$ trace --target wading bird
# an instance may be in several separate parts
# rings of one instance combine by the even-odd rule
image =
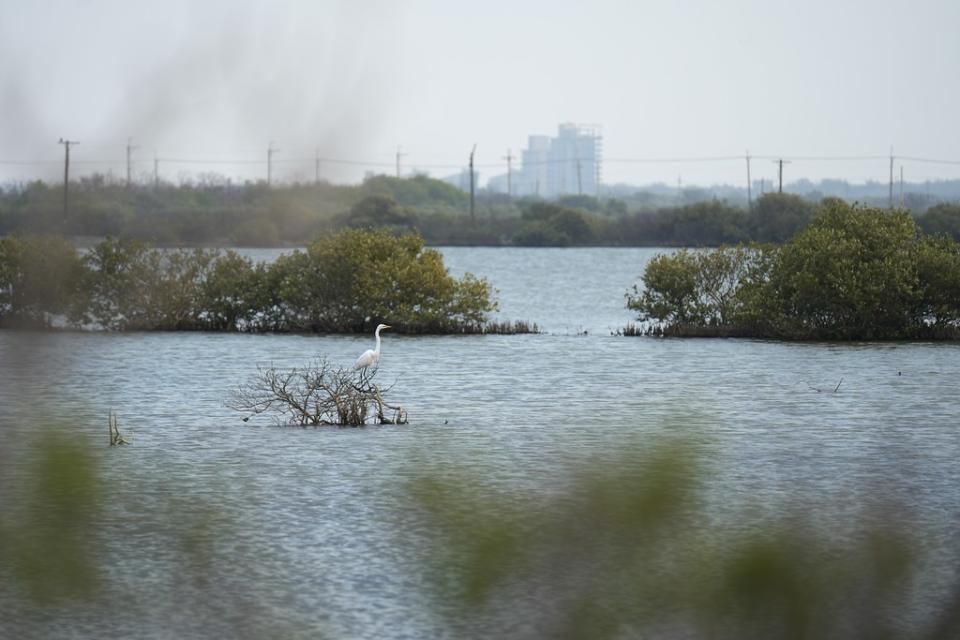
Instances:
[[[375,366],[379,360],[381,344],[380,330],[392,328],[389,325],[379,324],[375,331],[376,344],[375,349],[368,350],[361,355],[354,364],[353,370],[365,369],[371,366]]]

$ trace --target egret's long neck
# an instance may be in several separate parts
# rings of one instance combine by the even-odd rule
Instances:
[[[378,327],[375,332],[376,344],[375,349],[375,351],[378,355],[380,352],[381,343],[380,332],[380,328]]]

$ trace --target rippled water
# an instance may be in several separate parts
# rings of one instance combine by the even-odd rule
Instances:
[[[255,619],[309,636],[401,638],[440,637],[446,632],[430,607],[428,575],[414,550],[423,533],[406,513],[406,480],[417,474],[447,476],[466,472],[510,496],[552,490],[576,466],[615,458],[626,445],[642,446],[661,433],[684,433],[707,447],[713,508],[722,519],[726,505],[753,505],[761,511],[824,507],[824,526],[841,533],[855,514],[893,502],[910,507],[902,514],[937,565],[959,566],[954,526],[960,521],[960,346],[943,344],[795,344],[742,340],[672,340],[612,337],[609,331],[630,321],[622,296],[654,251],[641,249],[508,249],[444,248],[450,270],[487,276],[500,291],[501,318],[533,320],[550,332],[546,335],[426,337],[385,336],[380,374],[397,381],[392,396],[409,410],[411,425],[353,430],[304,430],[245,425],[222,402],[260,363],[295,367],[316,354],[347,364],[372,343],[367,336],[261,336],[187,333],[109,335],[96,333],[37,334],[0,332],[0,401],[6,416],[51,417],[98,443],[106,439],[106,412],[115,409],[125,430],[133,432],[134,446],[107,450],[103,456],[111,481],[112,573],[130,585],[129,601],[107,620],[76,611],[45,623],[44,635],[96,637],[219,635]],[[191,602],[183,584],[170,580],[168,538],[156,533],[171,518],[208,511],[225,518],[221,535],[210,536],[219,555],[236,560],[219,569],[232,586],[218,602]],[[25,445],[8,438],[0,462],[10,471],[31,455]],[[23,622],[9,612],[0,614],[0,630]],[[34,391],[29,409],[15,402]]]

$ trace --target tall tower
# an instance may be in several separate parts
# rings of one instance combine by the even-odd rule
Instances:
[[[597,194],[601,175],[602,153],[602,138],[599,125],[589,124],[563,123],[558,126],[558,135],[551,140],[547,177],[547,195],[552,197],[570,194]]]

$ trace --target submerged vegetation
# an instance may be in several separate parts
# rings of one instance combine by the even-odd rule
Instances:
[[[946,236],[923,235],[909,214],[848,205],[838,200],[825,202],[811,224],[782,246],[762,245],[729,247],[711,251],[683,251],[655,257],[647,266],[640,285],[627,294],[627,306],[638,313],[648,333],[678,336],[743,336],[799,340],[960,339],[960,244]]]
[[[63,238],[54,236],[9,236],[0,238],[0,327],[92,327],[113,330],[187,330],[273,332],[366,332],[387,317],[398,331],[409,333],[481,333],[486,330],[487,314],[496,308],[490,283],[469,274],[458,280],[447,272],[441,253],[425,247],[421,237],[411,234],[395,236],[385,232],[357,229],[321,236],[303,250],[284,255],[271,264],[257,263],[230,250],[159,250],[132,240],[108,239],[81,255]],[[495,325],[494,332],[505,332],[505,326]]]

